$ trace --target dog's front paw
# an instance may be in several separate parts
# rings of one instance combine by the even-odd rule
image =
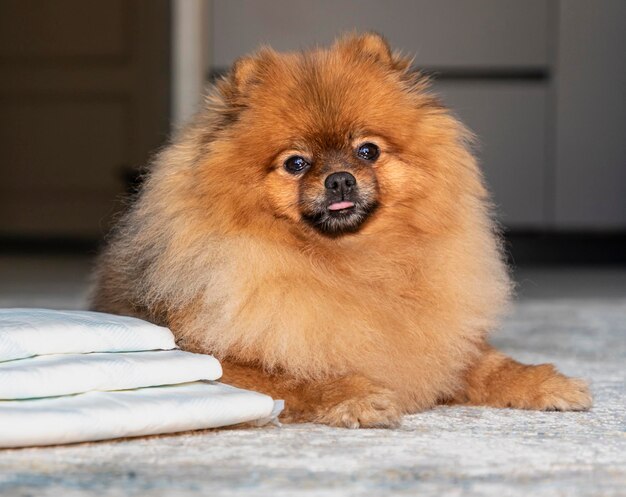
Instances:
[[[401,420],[402,412],[395,395],[391,390],[381,388],[377,391],[355,397],[349,398],[327,408],[316,417],[316,422],[332,426],[350,428],[391,428],[399,426]]]

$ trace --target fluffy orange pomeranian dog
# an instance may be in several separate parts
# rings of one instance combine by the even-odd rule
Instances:
[[[509,298],[510,286],[482,177],[470,149],[471,135],[428,89],[427,79],[411,69],[409,60],[392,51],[384,39],[374,33],[343,37],[329,48],[282,54],[266,49],[237,61],[231,71],[213,87],[201,111],[154,160],[135,203],[114,231],[98,263],[92,306],[95,310],[140,317],[170,327],[182,349],[215,355],[224,365],[223,382],[260,391],[286,400],[283,422],[315,422],[348,427],[391,427],[404,415],[447,403],[548,410],[584,410],[592,404],[586,383],[560,375],[551,365],[524,366],[491,347],[486,340]]]

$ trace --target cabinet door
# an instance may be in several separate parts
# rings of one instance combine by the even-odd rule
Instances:
[[[558,228],[579,230],[596,229],[626,229],[626,2],[622,0],[568,0],[560,2],[558,57],[556,69],[557,102],[556,141],[556,165],[555,184],[556,190],[555,223]]]
[[[125,193],[128,169],[143,164],[165,136],[168,124],[168,1],[136,0],[1,0],[0,5],[0,103],[2,110],[0,127],[0,237],[72,237],[99,238],[104,232],[120,197]]]
[[[268,43],[278,50],[291,50],[331,41],[340,33],[352,30],[374,30],[386,36],[393,45],[416,57],[414,62],[420,67],[483,70],[544,67],[548,62],[548,0],[352,0],[275,0],[268,2],[253,0],[214,0],[212,15],[213,68],[219,70],[229,66],[236,57],[254,50],[262,43]]]
[[[545,227],[546,221],[546,188],[545,175],[547,164],[545,150],[547,89],[543,82],[484,81],[480,82],[444,81],[435,84],[435,88],[442,97],[444,101],[475,134],[477,138],[476,152],[489,189],[492,193],[498,217],[506,226],[520,229]]]

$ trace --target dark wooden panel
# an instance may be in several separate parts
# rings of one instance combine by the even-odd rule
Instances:
[[[37,190],[0,192],[0,238],[8,236],[14,238],[27,237],[33,239],[50,237],[92,239],[100,239],[109,229],[112,216],[119,208],[118,198],[121,192],[108,190]]]
[[[99,238],[105,233],[115,210],[121,207],[119,200],[128,187],[126,181],[134,168],[144,165],[165,138],[168,129],[169,53],[169,1],[164,0],[0,0],[0,13],[0,146],[0,236],[10,237]]]
[[[99,57],[122,57],[128,49],[128,35],[130,3],[123,0],[1,0],[0,5],[0,60],[24,63],[34,59],[40,63],[59,59],[68,61],[74,58],[89,58],[89,62]]]
[[[0,193],[9,190],[24,192],[30,190],[74,190],[78,189],[108,191],[122,187],[121,167],[129,162],[128,137],[129,129],[128,102],[117,99],[92,100],[85,98],[75,100],[62,98],[32,99],[25,100],[0,101],[3,108],[3,118],[0,122],[0,142],[2,146],[2,162],[0,166],[0,173],[4,179],[0,184]]]

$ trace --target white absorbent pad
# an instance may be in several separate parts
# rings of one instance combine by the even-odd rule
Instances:
[[[168,350],[176,347],[173,335],[170,330],[136,318],[86,311],[61,311],[41,309],[14,308],[16,309],[0,309],[0,361],[13,360],[37,355],[98,352],[122,352],[156,350]]]
[[[215,383],[222,373],[220,363],[211,356],[177,350],[171,330],[138,319],[85,311],[55,311],[43,309],[0,309],[0,448],[58,444],[167,433],[224,426],[253,421],[262,422],[277,418],[283,403],[262,394]]]
[[[18,447],[60,444],[176,432],[229,425],[258,420],[267,422],[276,418],[282,406],[281,401],[274,402],[272,398],[263,394],[239,389],[215,382],[196,382],[186,384],[110,392],[92,392],[71,396],[26,400],[0,401],[0,447]]]
[[[0,362],[0,400],[57,396],[94,391],[124,390],[149,386],[168,385],[204,380],[217,380],[222,376],[222,370],[218,361],[210,355],[198,354],[176,350],[162,351],[115,353],[67,354],[47,355],[4,362]]]

